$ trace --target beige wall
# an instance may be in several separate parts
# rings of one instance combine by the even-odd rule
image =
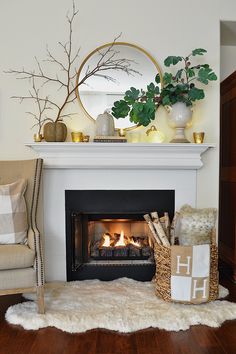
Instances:
[[[122,31],[122,40],[136,44],[144,48],[154,56],[161,66],[165,57],[169,55],[185,55],[195,48],[199,47],[206,48],[208,52],[205,59],[215,70],[219,77],[220,55],[219,23],[220,18],[231,19],[236,9],[234,1],[201,0],[197,1],[183,0],[168,2],[157,0],[146,0],[145,2],[130,0],[112,1],[108,0],[92,1],[76,1],[80,12],[74,32],[74,42],[81,46],[80,61],[92,50],[105,42],[109,42]],[[33,152],[24,146],[25,142],[32,141],[33,132],[30,128],[33,122],[24,112],[32,109],[29,103],[20,104],[10,98],[10,96],[27,94],[28,85],[27,81],[17,80],[12,76],[4,74],[3,71],[12,68],[34,68],[34,55],[40,60],[45,58],[45,47],[47,43],[53,51],[58,40],[65,41],[67,37],[65,22],[65,14],[70,7],[71,2],[67,0],[23,0],[14,2],[3,0],[1,4],[0,21],[0,41],[1,45],[0,80],[0,159],[11,159],[28,158],[35,156]],[[194,123],[187,133],[192,140],[192,131],[201,130],[206,131],[206,142],[216,142],[217,148],[207,153],[203,158],[206,164],[198,173],[198,206],[218,206],[218,154],[219,132],[219,81],[206,88],[206,99],[198,103],[194,109]],[[76,103],[72,109],[77,113],[72,119],[66,121],[69,127],[82,130],[93,135],[94,127]],[[157,113],[157,123],[169,138],[172,132],[166,123],[166,112],[161,108]],[[52,85],[52,95],[54,89]]]
[[[227,46],[223,45],[225,46],[221,46],[221,52],[220,59],[221,57],[220,64],[220,76],[222,82],[225,79],[236,70],[236,46]]]

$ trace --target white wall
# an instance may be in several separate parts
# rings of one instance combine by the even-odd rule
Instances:
[[[136,44],[150,52],[163,68],[163,61],[167,55],[185,55],[195,48],[199,47],[206,48],[208,52],[205,59],[215,70],[219,77],[220,55],[219,19],[236,19],[236,3],[232,0],[207,0],[192,1],[186,0],[167,2],[159,0],[148,0],[141,2],[134,0],[121,0],[117,1],[103,0],[98,1],[87,0],[77,2],[80,13],[74,32],[75,42],[81,47],[80,56],[80,61],[97,46],[110,41],[122,31],[122,40]],[[24,146],[25,141],[31,141],[33,133],[30,129],[32,121],[24,112],[32,109],[30,104],[20,104],[9,97],[13,95],[23,95],[27,93],[28,85],[27,81],[20,81],[9,75],[4,74],[3,71],[12,68],[34,68],[34,55],[40,60],[45,58],[45,48],[46,42],[53,51],[58,40],[65,41],[67,37],[65,22],[65,15],[70,6],[71,2],[67,0],[43,0],[39,1],[33,0],[10,1],[2,0],[0,16],[0,41],[1,45],[0,80],[0,159],[15,159],[28,158],[35,156],[33,152]],[[219,80],[206,88],[206,99],[195,106],[194,113],[194,122],[187,134],[192,141],[192,132],[199,130],[206,132],[206,141],[219,143]],[[205,166],[198,172],[198,185],[199,189],[197,199],[199,207],[218,205],[218,147],[204,156]],[[95,128],[76,103],[73,110],[78,113],[71,120],[67,120],[68,126],[72,129],[82,130],[92,135]],[[157,113],[157,122],[161,129],[171,138],[172,131],[166,124],[166,113],[162,108]]]
[[[220,80],[222,81],[225,79],[236,70],[236,46],[227,46],[223,45],[222,47],[221,45],[221,52],[220,59],[221,57],[220,64]]]

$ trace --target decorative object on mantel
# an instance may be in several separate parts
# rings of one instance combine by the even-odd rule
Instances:
[[[73,142],[82,142],[83,140],[83,133],[81,132],[76,131],[78,132],[71,132],[72,143]]]
[[[192,120],[192,107],[186,105],[185,103],[181,102],[177,102],[171,106],[166,106],[166,107],[168,114],[168,122],[169,126],[175,129],[175,134],[174,138],[169,142],[173,143],[190,143],[190,141],[186,139],[185,132],[185,128],[190,127]]]
[[[125,137],[126,135],[126,130],[124,128],[120,128],[118,131],[119,136],[121,137]]]
[[[44,126],[44,137],[45,141],[50,142],[63,142],[66,140],[67,134],[67,126],[60,120],[53,122],[47,122]]]
[[[114,119],[112,115],[107,111],[109,110],[105,110],[103,114],[99,114],[97,118],[95,123],[96,131],[96,136],[105,136],[103,137],[110,136],[114,136],[114,132],[115,128],[114,123]]]
[[[162,143],[165,139],[165,135],[161,131],[157,129],[155,125],[152,125],[146,132],[147,138],[146,136],[146,141],[150,143]]]
[[[37,142],[41,142],[43,139],[43,135],[39,133],[35,133],[34,136],[34,141]]]
[[[46,312],[44,316],[37,315],[37,307],[35,301],[35,296],[32,294],[23,295],[28,299],[33,300],[14,305],[8,308],[5,317],[8,322],[15,325],[20,325],[26,330],[35,330],[51,326],[62,330],[71,333],[85,332],[92,329],[100,328],[127,333],[151,327],[173,331],[187,330],[191,326],[200,324],[216,328],[221,326],[224,321],[236,319],[236,304],[225,300],[209,302],[200,306],[168,303],[155,296],[155,284],[152,282],[141,282],[126,278],[122,278],[112,281],[103,281],[95,280],[77,281],[66,283],[54,283],[47,285],[45,297]],[[228,290],[220,285],[219,299],[228,296]]]
[[[99,143],[99,142],[102,143],[126,143],[127,141],[128,140],[124,137],[114,136],[95,136],[93,140],[94,142]]]
[[[193,132],[193,135],[194,143],[198,144],[202,144],[204,142],[204,138],[205,134],[204,132]]]
[[[116,37],[108,46],[104,52],[100,52],[96,62],[92,66],[87,68],[84,74],[75,82],[77,71],[79,55],[79,48],[74,50],[73,41],[73,27],[74,21],[78,13],[73,2],[72,14],[66,17],[69,27],[69,38],[66,43],[58,42],[59,46],[63,50],[64,59],[58,58],[47,48],[47,58],[43,62],[48,62],[57,69],[52,75],[52,69],[48,73],[40,62],[35,57],[37,70],[24,70],[26,69],[17,70],[9,69],[6,73],[14,74],[20,79],[29,79],[32,87],[27,96],[14,96],[11,98],[19,99],[21,102],[30,100],[37,104],[38,110],[38,115],[27,111],[36,121],[33,127],[38,126],[39,128],[37,133],[41,134],[42,126],[44,131],[44,139],[48,142],[63,142],[66,140],[67,130],[66,124],[63,122],[64,118],[69,117],[74,114],[64,110],[76,100],[76,92],[79,86],[85,83],[87,79],[93,76],[99,76],[103,78],[107,81],[114,80],[111,76],[104,73],[111,69],[124,72],[128,75],[136,72],[131,66],[133,60],[117,58],[117,51],[113,48],[120,36]],[[48,89],[53,89],[54,98],[51,98],[49,94],[41,94],[40,90],[43,85],[45,93]],[[54,89],[56,84],[58,89]],[[59,90],[58,96],[55,96]]]
[[[78,143],[81,142],[85,142],[83,143],[89,142],[90,137],[89,135],[85,135],[81,132],[71,132],[72,142]]]
[[[88,135],[83,135],[82,141],[85,143],[88,143],[90,139],[90,136]]]
[[[189,142],[186,138],[184,132],[185,127],[190,123],[192,116],[191,108],[194,102],[202,99],[205,97],[204,90],[196,86],[197,81],[206,86],[211,81],[217,80],[217,76],[208,64],[198,64],[192,65],[191,61],[192,57],[200,56],[204,55],[207,51],[201,48],[193,49],[186,57],[178,56],[169,56],[165,59],[164,64],[166,67],[170,67],[171,65],[175,65],[181,62],[183,66],[177,70],[174,74],[165,72],[163,79],[164,83],[164,86],[161,93],[161,104],[169,108],[170,113],[169,124],[176,129],[175,137],[170,142]]]
[[[129,58],[129,62],[127,66],[128,71],[126,76],[125,71],[120,71],[113,65],[110,66],[110,70],[105,73],[110,79],[105,85],[100,75],[90,77],[86,84],[88,85],[80,85],[76,91],[78,97],[78,101],[82,108],[91,120],[96,121],[98,115],[108,107],[112,107],[115,101],[123,97],[124,97],[125,91],[129,88],[131,84],[138,87],[147,85],[157,73],[161,73],[160,67],[154,58],[144,49],[134,44],[123,42],[116,42],[112,48],[118,59],[120,64],[124,63],[124,58]],[[96,63],[103,53],[107,52],[111,43],[107,43],[93,50],[84,60],[79,69],[77,77],[77,82],[79,82],[86,72],[88,67],[93,66],[95,61]],[[125,129],[133,129],[137,126],[135,122],[130,122],[129,117],[127,116],[120,120],[115,120],[115,128],[118,130],[122,128]]]
[[[178,69],[176,73],[169,73],[165,72],[163,78],[163,85],[160,90],[159,86],[161,79],[159,72],[156,76],[155,83],[150,83],[145,90],[132,87],[125,93],[124,99],[115,102],[111,112],[116,119],[123,118],[129,114],[130,120],[135,123],[146,126],[155,118],[156,109],[161,105],[168,107],[170,114],[169,122],[176,130],[175,137],[170,141],[176,143],[182,143],[189,142],[184,135],[184,130],[188,122],[190,122],[192,117],[191,107],[195,101],[205,98],[204,89],[196,87],[195,83],[199,82],[202,84],[207,85],[209,81],[217,80],[217,76],[213,71],[208,64],[199,64],[191,66],[190,58],[197,55],[201,56],[208,51],[204,49],[198,48],[193,50],[190,54],[185,57],[179,56],[168,56],[164,61],[164,65],[167,67],[183,62],[183,67]]]

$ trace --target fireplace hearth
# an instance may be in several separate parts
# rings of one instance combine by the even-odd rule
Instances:
[[[67,265],[67,280],[80,280],[97,278],[101,280],[112,280],[121,277],[127,277],[144,281],[151,280],[155,271],[155,267],[153,253],[153,247],[150,236],[150,231],[143,217],[144,214],[152,211],[157,210],[160,216],[167,210],[172,218],[174,211],[174,190],[70,190],[65,191],[66,211],[66,243]]]

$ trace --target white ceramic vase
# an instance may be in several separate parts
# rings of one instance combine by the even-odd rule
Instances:
[[[115,127],[114,126],[114,120],[113,116],[106,111],[102,114],[99,114],[96,120],[96,135],[99,136],[113,136]]]
[[[175,128],[175,134],[174,138],[169,142],[174,143],[189,143],[190,141],[186,139],[185,133],[185,129],[190,123],[192,119],[192,108],[188,106],[186,106],[186,104],[182,102],[178,102],[169,107],[168,105],[168,124],[173,128]]]

